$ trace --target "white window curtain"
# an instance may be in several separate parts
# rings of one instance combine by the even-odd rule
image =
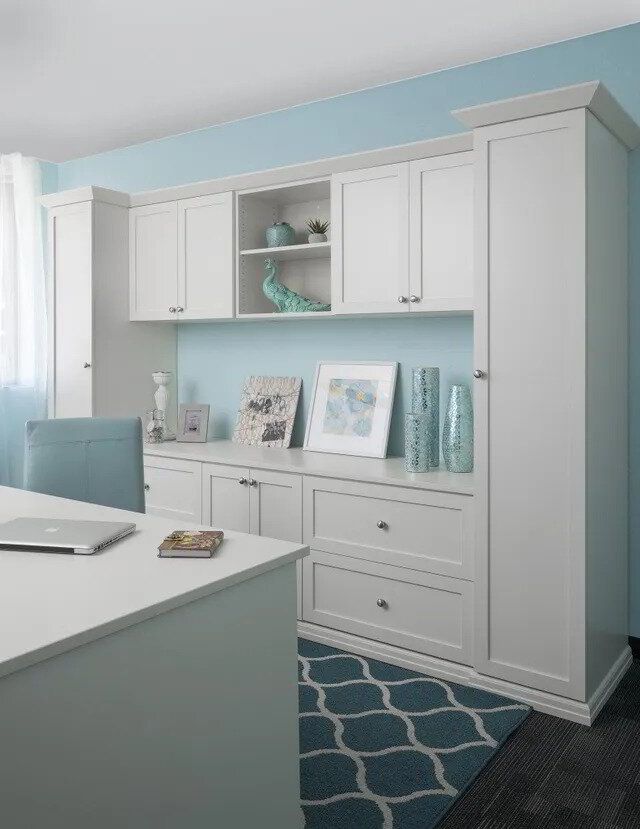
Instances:
[[[41,174],[39,162],[15,153],[0,156],[0,484],[20,486],[22,482],[22,461],[24,426],[26,420],[46,416],[47,336],[45,276],[43,258],[41,209],[39,203],[41,192]]]

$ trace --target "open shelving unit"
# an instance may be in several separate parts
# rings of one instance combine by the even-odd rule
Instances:
[[[278,261],[278,279],[292,290],[313,300],[326,303],[331,303],[331,254],[330,227],[327,242],[314,244],[307,243],[306,221],[313,218],[329,220],[331,215],[330,192],[330,178],[325,178],[280,186],[240,192],[237,198],[237,318],[252,318],[329,316],[332,312],[315,312],[292,314],[281,314],[262,292],[265,259],[270,258]],[[270,248],[265,246],[265,231],[271,224],[282,221],[287,222],[295,229],[296,241],[294,245]]]

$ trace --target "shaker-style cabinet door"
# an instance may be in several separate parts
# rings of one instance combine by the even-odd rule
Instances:
[[[472,151],[453,154],[410,162],[410,311],[473,311],[474,169]]]
[[[249,482],[251,505],[251,533],[259,535],[297,543],[302,543],[302,476],[266,470],[251,470]],[[302,619],[302,583],[303,575],[302,562],[298,560],[296,564],[297,574],[297,618]]]
[[[409,272],[408,259],[409,237],[409,163],[401,163],[333,175],[331,182],[332,242],[332,310],[336,313],[375,313],[406,312],[409,308]]]
[[[250,472],[247,468],[207,463],[202,465],[202,522],[213,527],[247,533],[251,532],[250,521]]]
[[[168,320],[177,318],[178,296],[178,279],[177,275],[178,261],[178,223],[177,201],[130,208],[130,317],[131,321],[144,320]]]
[[[201,523],[201,476],[200,462],[149,455],[144,456],[144,478],[146,513],[196,525]]]
[[[179,319],[211,319],[232,318],[234,311],[233,250],[233,193],[226,192],[178,201],[178,308],[177,315]]]
[[[50,211],[48,229],[50,279],[53,293],[51,328],[52,356],[49,369],[49,416],[54,417],[93,417],[93,377],[92,248],[92,202],[59,206]]]

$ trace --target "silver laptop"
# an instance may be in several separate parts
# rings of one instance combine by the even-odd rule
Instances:
[[[49,518],[19,517],[0,525],[0,550],[10,550],[78,554],[93,554],[133,532],[137,526],[133,523],[68,520]]]

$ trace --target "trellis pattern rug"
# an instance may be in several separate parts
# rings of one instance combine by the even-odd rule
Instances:
[[[451,684],[388,664],[344,652],[305,640],[299,640],[299,686],[301,765],[301,804],[307,829],[429,829],[435,825],[496,752],[511,732],[526,718],[530,709],[509,699],[469,687]]]

